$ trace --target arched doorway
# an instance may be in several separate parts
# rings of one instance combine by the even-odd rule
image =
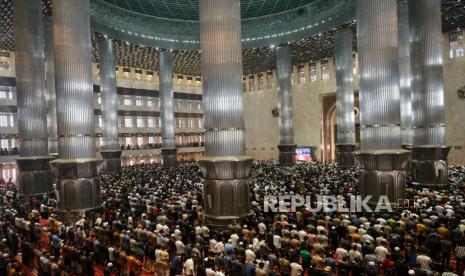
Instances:
[[[336,97],[336,93],[326,94],[321,96],[322,101],[323,117],[323,122],[322,143],[323,149],[322,156],[322,160],[328,162],[333,162],[335,159],[335,146],[337,139],[337,120],[336,116],[337,112]],[[356,138],[356,143],[360,143],[360,126],[359,122],[360,117],[359,106],[358,92],[356,92],[354,101],[355,103],[354,114],[355,112]]]

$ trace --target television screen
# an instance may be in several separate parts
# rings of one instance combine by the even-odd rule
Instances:
[[[297,147],[296,150],[295,160],[297,161],[301,161],[306,162],[312,161],[312,148],[308,147]]]

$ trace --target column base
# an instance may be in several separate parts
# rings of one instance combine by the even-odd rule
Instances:
[[[101,212],[104,208],[100,206],[101,207],[91,209],[70,211],[58,209],[55,210],[55,213],[61,221],[67,224],[70,224],[75,222],[79,220],[84,216],[86,217],[90,217],[93,213]]]
[[[450,150],[450,146],[434,145],[422,145],[420,146],[413,146],[412,149],[411,174],[413,180],[419,183],[423,186],[430,187],[443,187],[448,185],[448,165],[447,158]]]
[[[291,165],[295,164],[295,152],[297,145],[293,144],[280,144],[279,146],[278,144],[279,154],[279,160],[280,164],[287,165]]]
[[[18,174],[18,188],[19,194],[27,196],[33,196],[45,194],[52,192],[54,190],[53,185],[53,175],[50,166],[49,162],[55,158],[51,156],[38,156],[36,157],[20,157],[15,160],[17,166]]]
[[[103,168],[104,172],[109,173],[120,173],[121,171],[121,159],[122,151],[120,150],[107,150],[99,152],[104,160],[104,164]]]
[[[57,208],[59,212],[72,213],[80,213],[96,209],[101,208],[102,204],[100,185],[99,166],[103,159],[91,158],[82,159],[61,159],[55,160],[50,163],[57,179]]]
[[[402,144],[401,147],[402,149],[411,151],[413,146],[412,144]]]
[[[224,157],[204,157],[198,160],[201,171],[205,177],[204,192],[204,214],[206,219],[217,222],[220,221],[229,221],[247,216],[251,213],[250,208],[250,194],[248,182],[253,159],[245,156],[228,156]]]
[[[386,196],[390,204],[393,209],[403,205],[405,200],[406,173],[405,169],[411,152],[400,149],[398,150],[383,150],[363,151],[355,152],[354,155],[356,163],[360,169],[359,184],[359,190],[363,200],[368,196],[372,196],[367,204],[374,207],[379,201],[381,196]]]
[[[412,175],[411,174],[412,161],[411,158],[410,158],[407,163],[406,172],[407,177],[411,178]],[[407,150],[411,153],[412,153],[412,144],[402,144],[401,147],[402,149]]]
[[[163,162],[162,166],[165,168],[172,168],[176,167],[177,159],[177,148],[162,148],[161,151]]]
[[[355,163],[354,152],[356,148],[357,144],[343,143],[339,144],[335,144],[336,151],[336,161],[339,167],[346,168],[355,167]]]
[[[234,222],[238,221],[235,219],[224,219],[222,220],[209,217],[205,217],[203,220],[203,223],[209,227],[210,229],[217,230],[223,229],[229,225],[230,224],[235,224]]]

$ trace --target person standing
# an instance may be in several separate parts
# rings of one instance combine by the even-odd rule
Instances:
[[[191,258],[186,260],[183,266],[183,275],[189,276],[193,276],[196,275],[195,272],[195,264],[193,259]]]
[[[167,250],[166,250],[164,246],[163,245],[159,253],[159,259],[157,259],[158,269],[158,275],[161,276],[168,276],[169,274],[169,254]]]

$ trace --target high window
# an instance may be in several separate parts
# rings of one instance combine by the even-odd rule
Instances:
[[[322,76],[322,80],[328,80],[329,78],[329,64],[328,60],[322,60],[321,63]]]
[[[132,146],[132,138],[130,137],[125,137],[125,144],[128,145]]]
[[[306,82],[305,72],[305,68],[304,64],[302,64],[297,66],[298,82],[300,84],[302,84]]]
[[[456,31],[449,33],[449,55],[451,59],[453,58],[460,57],[464,56],[464,37],[463,32],[461,29],[460,31]]]
[[[2,139],[0,140],[1,146],[1,148],[4,149],[9,149],[9,143],[8,139]]]
[[[9,125],[9,114],[5,113],[1,113],[3,114],[0,114],[0,127],[8,127]]]
[[[137,127],[142,128],[140,127],[144,127],[144,124],[143,117],[137,117]]]
[[[124,121],[125,128],[126,127],[128,128],[133,127],[132,122],[132,118],[129,116],[125,116]]]
[[[255,90],[255,81],[254,76],[249,76],[249,92],[254,92]]]
[[[315,62],[313,62],[309,64],[309,80],[312,82],[317,81],[317,66]]]
[[[151,117],[149,117],[147,121],[147,125],[148,123],[147,127],[149,128],[153,128],[154,126],[154,119]]]
[[[144,144],[143,137],[137,137],[137,142],[138,146],[142,146]]]
[[[258,89],[259,91],[264,89],[264,78],[263,74],[258,74]]]

